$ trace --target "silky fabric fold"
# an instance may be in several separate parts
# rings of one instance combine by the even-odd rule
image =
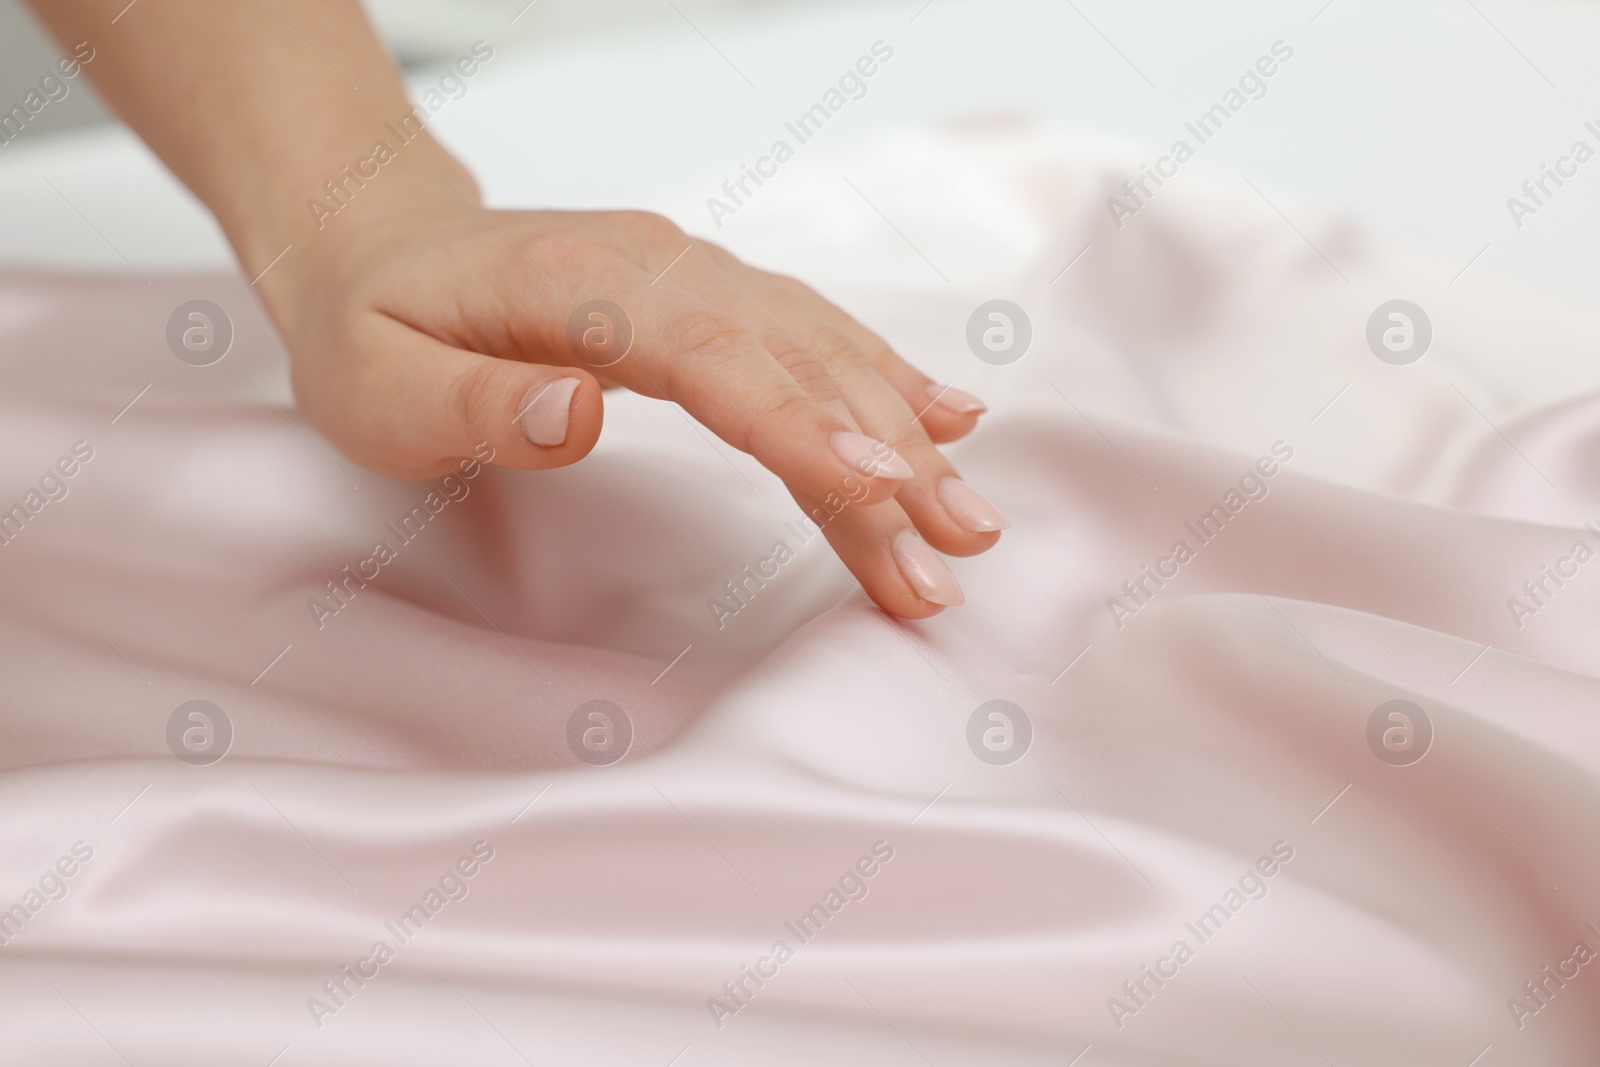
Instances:
[[[219,275],[142,280],[16,273],[0,277],[0,509],[23,507],[0,546],[4,672],[0,796],[0,1062],[68,1064],[760,1063],[1213,1065],[1473,1063],[1591,1064],[1600,1045],[1600,980],[1576,945],[1600,949],[1600,682],[1597,446],[1600,324],[1592,314],[1403,248],[1296,204],[1297,233],[1234,176],[1195,164],[1122,226],[1105,208],[1127,159],[1046,124],[1009,121],[913,129],[813,158],[867,182],[952,281],[917,281],[913,254],[844,188],[798,180],[749,205],[728,243],[753,261],[804,274],[931,374],[983,397],[992,410],[950,456],[1012,522],[992,552],[952,562],[968,602],[921,624],[894,621],[871,605],[771,477],[658,401],[610,392],[601,447],[575,468],[530,475],[485,467],[449,486],[387,481],[353,467],[294,415],[284,354],[243,280]],[[1368,317],[1392,298],[1427,309],[1432,348],[1412,365],[1385,363],[1366,343]],[[965,342],[973,309],[998,297],[1026,309],[1033,341],[1013,364],[984,363]],[[174,358],[167,320],[197,298],[230,316],[233,347],[209,367]],[[184,762],[171,723],[195,699],[222,710],[230,740],[220,760]],[[1421,712],[1427,753],[1404,763],[1381,741],[1394,700]],[[996,700],[1026,716],[1026,751],[1006,763],[981,738]],[[583,732],[622,713],[630,739],[618,760],[587,759]],[[794,552],[774,577],[740,581],[780,541]]]

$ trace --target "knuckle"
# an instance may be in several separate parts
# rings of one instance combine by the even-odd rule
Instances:
[[[892,449],[899,454],[916,457],[931,451],[936,451],[931,440],[926,433],[919,420],[913,419],[909,422],[901,425],[881,438]]]
[[[619,220],[625,229],[636,236],[653,244],[683,243],[684,235],[677,225],[665,217],[653,212],[637,210],[628,210],[619,213]]]
[[[462,428],[469,429],[481,426],[486,422],[497,400],[495,387],[496,367],[491,362],[476,363],[462,371],[452,380],[446,400],[447,409],[453,422]]]
[[[570,264],[581,259],[589,252],[592,243],[579,232],[559,230],[551,232],[523,234],[514,239],[513,246],[528,264],[547,263]]]
[[[825,364],[807,353],[781,359],[780,362],[800,387],[805,395],[817,401],[830,402],[841,398],[837,385]]]
[[[672,328],[673,347],[682,354],[711,359],[729,359],[747,350],[752,340],[750,333],[738,320],[719,312],[705,311],[691,313],[679,319]]]
[[[808,284],[790,275],[773,275],[779,288],[791,299],[815,309],[823,315],[831,314],[834,310],[834,306]]]
[[[748,269],[744,263],[735,255],[715,243],[699,239],[693,239],[693,243],[712,260],[715,265],[725,270],[742,269]]]
[[[754,425],[758,430],[763,427],[773,429],[788,425],[798,420],[811,418],[815,411],[815,404],[803,394],[785,390],[768,398],[760,406]]]
[[[821,326],[811,340],[811,347],[819,360],[826,365],[858,364],[863,360],[862,354],[848,337],[828,326]]]

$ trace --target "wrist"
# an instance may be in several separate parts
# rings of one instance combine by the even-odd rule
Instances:
[[[383,247],[413,242],[432,225],[451,226],[480,210],[480,193],[471,172],[424,131],[403,142],[397,133],[386,130],[384,136],[358,152],[347,152],[345,160],[316,169],[302,167],[273,177],[270,191],[257,202],[265,204],[223,223],[245,275],[253,283],[287,339],[292,335],[308,302],[338,279],[384,261]]]

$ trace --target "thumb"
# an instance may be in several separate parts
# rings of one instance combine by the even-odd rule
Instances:
[[[456,458],[478,454],[485,442],[492,447],[494,463],[517,469],[549,469],[571,464],[587,455],[599,438],[603,409],[600,385],[583,369],[502,360],[456,348],[386,318],[368,343],[376,354],[354,361],[359,369],[317,389],[314,383],[295,382],[302,411],[340,448],[368,469],[396,477],[429,477],[445,471]]]

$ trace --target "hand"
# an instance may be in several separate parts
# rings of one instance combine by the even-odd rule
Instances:
[[[924,618],[963,598],[937,551],[967,556],[992,546],[1006,520],[960,478],[934,446],[970,432],[983,404],[956,390],[935,387],[870,332],[796,281],[754,269],[653,215],[634,213],[486,212],[469,174],[428,131],[358,0],[169,0],[131,10],[124,0],[29,0],[63,43],[86,40],[116,23],[117,42],[85,69],[119,112],[214,213],[279,326],[290,354],[302,413],[354,460],[386,475],[428,477],[487,440],[503,465],[532,470],[573,463],[593,448],[601,423],[600,369],[606,380],[671,402],[778,475],[808,514],[828,516],[824,534],[876,604],[900,617]],[[569,341],[568,322],[582,305],[597,299],[622,307],[634,337],[619,360],[613,347]],[[482,41],[456,64],[464,77],[495,53]],[[313,209],[307,198],[344,189],[331,218]]]
[[[546,469],[573,463],[591,451],[601,430],[603,382],[674,402],[730,445],[749,453],[780,478],[806,513],[827,517],[824,535],[876,604],[899,617],[923,618],[962,601],[962,590],[935,551],[965,556],[990,548],[1007,522],[965,482],[935,446],[967,435],[985,408],[975,397],[931,382],[864,327],[796,280],[749,267],[717,246],[687,237],[667,219],[641,212],[518,212],[481,210],[468,181],[439,178],[437,194],[394,191],[380,207],[326,220],[326,229],[274,272],[262,290],[292,353],[294,387],[302,414],[356,462],[386,475],[432,477],[485,440],[495,448],[495,462],[518,469]],[[622,308],[627,322],[581,322],[576,346],[568,332],[574,311],[598,299]],[[618,351],[631,322],[632,347]]]

